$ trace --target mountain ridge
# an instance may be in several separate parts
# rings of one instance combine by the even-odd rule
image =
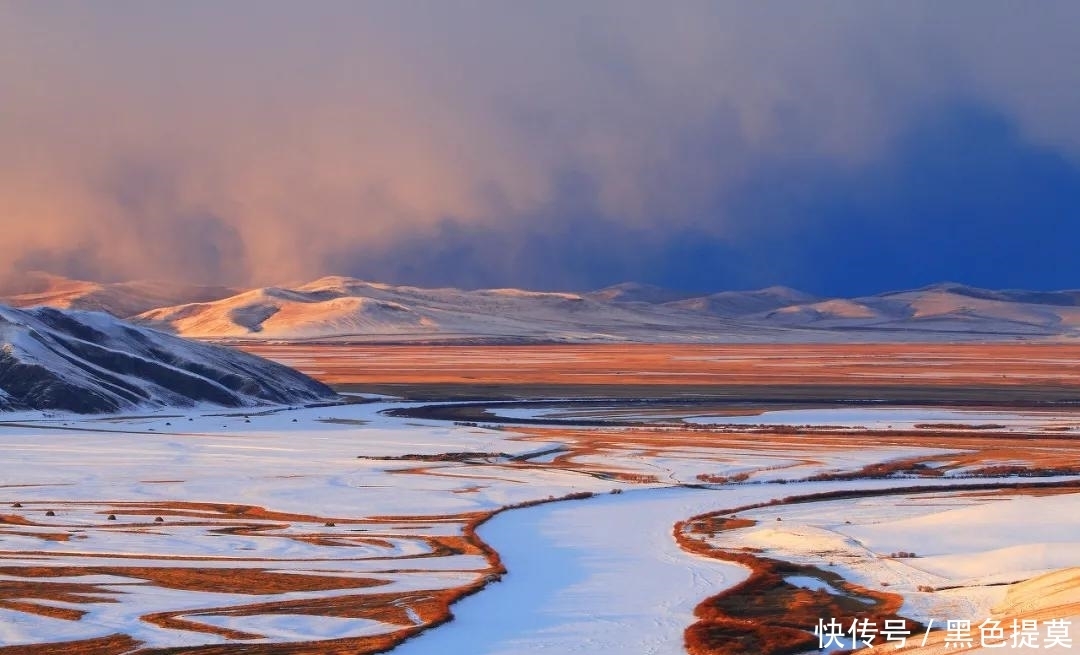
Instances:
[[[14,307],[48,306],[57,308],[96,311],[104,311],[120,318],[127,318],[158,307],[190,302],[219,300],[238,293],[239,289],[226,286],[190,285],[156,280],[144,280],[104,283],[68,278],[40,271],[34,271],[25,275],[18,285],[9,284],[0,294],[0,303]]]
[[[1070,339],[1080,337],[1080,291],[989,290],[953,282],[850,298],[821,297],[783,286],[743,291],[727,291],[695,296],[647,284],[628,282],[589,292],[534,291],[510,288],[469,290],[396,285],[329,275],[309,282],[243,290],[218,298],[226,287],[191,287],[187,298],[179,285],[170,288],[170,297],[184,301],[153,307],[127,317],[137,323],[190,338],[230,341],[243,340],[405,342],[702,342],[833,341],[856,338],[867,340],[1042,339]],[[69,289],[64,295],[45,290],[13,296],[20,301],[55,297],[72,306],[91,303],[78,295],[70,281],[55,277],[56,286]],[[106,290],[140,289],[139,283],[116,283]],[[99,287],[88,286],[93,302],[103,303]],[[125,298],[112,312],[119,315],[132,305]]]

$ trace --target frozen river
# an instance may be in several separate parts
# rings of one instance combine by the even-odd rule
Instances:
[[[683,652],[683,632],[693,621],[693,608],[705,598],[748,577],[744,568],[687,554],[674,541],[671,528],[678,521],[721,505],[727,492],[680,488],[671,488],[598,496],[587,500],[548,504],[502,513],[480,528],[480,536],[500,553],[509,573],[501,581],[452,606],[456,619],[403,644],[392,652],[401,654],[466,653],[480,655],[546,653],[674,654]]]

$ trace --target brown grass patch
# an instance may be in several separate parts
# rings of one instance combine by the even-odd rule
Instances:
[[[687,524],[687,528],[691,533],[696,534],[712,536],[724,531],[750,527],[757,525],[757,521],[744,518],[720,516],[711,515],[705,515],[688,520]]]
[[[306,534],[300,535],[292,534],[287,537],[297,542],[298,541],[320,546],[335,547],[347,547],[372,546],[389,549],[393,548],[393,544],[386,540],[375,537],[365,536],[357,536],[345,534],[338,535],[316,534]]]
[[[98,513],[107,514],[142,516],[182,516],[208,520],[233,519],[245,519],[283,523],[321,523],[330,518],[317,516],[273,511],[259,506],[237,504],[171,501],[167,502],[135,502],[99,503],[107,507]],[[347,523],[348,519],[335,519]]]
[[[363,655],[386,652],[421,630],[413,628],[380,635],[354,638],[335,639],[307,642],[259,644],[229,644],[188,647],[145,649],[134,650],[132,655],[317,655]],[[0,651],[0,655],[6,655]]]
[[[189,632],[208,634],[222,637],[226,639],[243,641],[261,639],[263,635],[213,625],[183,618],[186,614],[191,616],[192,612],[163,612],[161,613],[147,614],[140,617],[142,621],[167,629]]]
[[[295,592],[307,592],[362,588],[383,585],[385,581],[376,579],[295,573],[281,573],[254,568],[135,567],[85,567],[44,566],[40,567],[0,567],[0,574],[9,575],[40,580],[52,577],[70,577],[92,575],[108,575],[143,580],[159,587],[186,591],[259,595]],[[1,590],[5,581],[0,581]]]
[[[75,609],[32,603],[26,601],[10,600],[0,600],[0,608],[54,618],[72,621],[80,620],[87,612]]]
[[[0,601],[5,601],[35,599],[84,604],[89,603],[116,602],[114,592],[100,585],[69,582],[43,582],[32,574],[25,575],[6,569],[2,573],[28,578],[19,580],[0,579]],[[13,570],[27,571],[27,569],[19,567]]]
[[[811,631],[821,618],[835,618],[843,624],[865,620],[881,629],[885,620],[903,619],[897,613],[903,602],[901,595],[868,589],[848,582],[837,574],[814,567],[761,557],[745,552],[733,552],[699,546],[693,551],[706,553],[714,558],[746,565],[752,572],[747,580],[700,603],[694,611],[698,621],[685,632],[686,648],[691,655],[741,655],[750,651],[762,655],[785,655],[812,649],[819,640]],[[844,595],[798,587],[785,581],[785,575],[809,576],[844,591]],[[919,625],[907,619],[906,626],[914,631]]]
[[[978,385],[1001,389],[1030,385],[1066,391],[1074,398],[1080,383],[1080,371],[1072,364],[1080,358],[1080,346],[1073,344],[1002,343],[953,344],[743,344],[729,345],[669,344],[599,344],[499,346],[437,346],[330,344],[250,344],[242,345],[245,350],[295,366],[328,383],[382,387],[419,384],[513,386],[543,385],[678,386],[697,389],[712,385],[738,387],[789,384],[811,386],[854,384],[860,387],[893,387],[916,384],[927,387],[970,386]]]
[[[692,655],[740,655],[751,652],[761,655],[786,655],[811,650],[819,641],[812,631],[820,618],[834,618],[843,623],[865,619],[879,628],[883,628],[885,619],[902,619],[897,613],[904,599],[897,594],[870,590],[846,581],[840,575],[811,566],[762,557],[746,551],[730,551],[712,546],[696,536],[713,536],[719,532],[755,525],[752,520],[706,513],[675,525],[674,534],[681,547],[687,551],[742,565],[750,569],[750,575],[745,581],[703,601],[695,608],[696,622],[686,630],[684,637],[687,650]],[[785,577],[794,575],[814,578],[846,593],[833,594],[826,591],[805,589],[786,582]],[[918,627],[914,622],[906,621],[909,628]]]
[[[3,534],[29,537],[57,542],[68,542],[72,538],[72,534],[68,532],[36,531],[16,530],[4,530]]]
[[[64,642],[0,647],[0,654],[5,655],[124,655],[136,652],[140,645],[138,641],[125,634],[115,634],[108,636],[84,640]]]

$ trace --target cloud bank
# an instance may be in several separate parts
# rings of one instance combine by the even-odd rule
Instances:
[[[822,291],[851,291],[852,284],[900,285],[965,271],[987,285],[1080,286],[1080,265],[1008,277],[980,261],[1050,246],[1080,229],[1080,84],[1076,83],[1078,3],[1046,2],[1021,8],[1009,2],[802,3],[631,2],[212,2],[156,3],[104,0],[92,3],[0,2],[0,259],[7,277],[34,268],[95,279],[163,277],[189,281],[264,284],[344,272],[396,282],[582,288],[630,278],[701,289],[783,282]]]

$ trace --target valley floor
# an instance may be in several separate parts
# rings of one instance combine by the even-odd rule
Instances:
[[[426,402],[379,398],[339,406],[240,413],[181,412],[92,418],[35,413],[0,419],[0,653],[88,652],[293,653],[430,653],[628,652],[641,653],[775,653],[817,649],[816,619],[903,620],[920,652],[945,652],[948,620],[1035,619],[1043,641],[1049,620],[1080,620],[1080,528],[1072,518],[1080,507],[1080,411],[1069,351],[1012,345],[950,351],[919,345],[913,352],[828,349],[812,364],[812,349],[769,355],[756,348],[692,353],[663,347],[624,358],[587,349],[446,349],[441,365],[437,348],[389,349],[382,355],[290,347],[276,355],[334,382],[387,392],[377,378],[437,395],[439,385],[552,385],[562,389],[554,403],[473,403],[452,408],[457,418],[437,419]],[[668,401],[574,403],[587,394],[565,381],[574,372],[588,384],[632,386],[658,372]],[[723,386],[701,401],[686,402],[684,382],[702,367],[736,366],[742,374],[712,370]],[[766,398],[754,381],[812,390],[817,397]],[[889,383],[932,368],[938,375],[914,386]],[[836,388],[871,390],[864,398],[826,397]],[[932,390],[926,398],[903,398],[915,388]],[[958,395],[934,403],[933,388]]]

